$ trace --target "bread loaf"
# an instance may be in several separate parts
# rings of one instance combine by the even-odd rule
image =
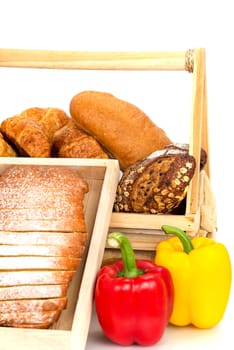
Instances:
[[[55,156],[65,158],[96,158],[107,159],[108,157],[107,153],[103,150],[101,146],[94,137],[91,136],[82,130],[78,128],[77,124],[71,119],[66,125],[61,128],[54,134],[52,144],[52,155]]]
[[[144,112],[134,105],[128,102],[121,100],[109,93],[93,91],[84,91],[74,96],[70,103],[70,113],[78,126],[97,139],[100,144],[112,155],[112,157],[118,159],[122,170],[142,159],[146,157],[155,151],[163,148],[172,142],[162,129],[157,126]]]
[[[114,204],[114,210],[118,212],[125,212],[148,213],[156,214],[161,213],[169,213],[180,204],[186,195],[188,186],[193,176],[196,165],[195,158],[186,151],[179,148],[173,147],[156,152],[152,158],[147,158],[138,162],[126,169],[121,178],[118,185],[115,203]]]
[[[69,168],[56,166],[13,165],[5,169],[0,178],[0,316],[0,325],[13,327],[48,328],[58,319],[67,302],[67,291],[71,281],[82,259],[87,241],[87,231],[84,214],[84,197],[88,190],[88,184],[76,171]]]

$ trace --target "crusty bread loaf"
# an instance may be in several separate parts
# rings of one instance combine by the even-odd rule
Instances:
[[[87,231],[84,214],[84,197],[88,190],[88,183],[81,177],[77,171],[61,166],[14,165],[5,169],[0,177],[0,315],[0,325],[15,327],[47,328],[57,321],[62,310],[67,306],[67,291],[71,281],[81,261],[87,241]]]
[[[70,118],[70,121],[64,126],[55,132],[52,143],[52,155],[55,156],[65,158],[88,158],[107,159],[108,157],[107,153],[105,152],[95,138],[89,135],[78,127],[74,120]]]
[[[196,165],[195,158],[187,153],[187,151],[180,148],[172,147],[156,152],[152,158],[147,158],[138,162],[126,169],[121,178],[118,185],[115,203],[114,204],[114,210],[118,212],[126,212],[149,213],[155,214],[162,213],[169,213],[180,204],[186,195],[188,186],[193,176]]]
[[[88,133],[96,138],[100,143],[114,158],[118,159],[122,170],[142,159],[146,157],[155,151],[163,148],[172,142],[163,130],[156,125],[144,112],[134,105],[128,102],[121,100],[109,93],[93,91],[84,91],[75,95],[70,102],[70,113],[72,117],[76,122],[80,128],[84,129]]]

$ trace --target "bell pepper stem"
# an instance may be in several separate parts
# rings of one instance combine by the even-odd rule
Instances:
[[[133,250],[131,244],[128,239],[123,233],[117,232],[113,232],[108,235],[108,245],[114,248],[115,248],[119,247],[120,249],[124,267],[124,270],[118,275],[122,277],[134,278],[140,275],[144,274],[144,270],[138,269],[136,263],[135,255]]]
[[[176,227],[167,225],[163,225],[162,228],[163,231],[167,234],[171,234],[177,236],[180,240],[183,246],[184,252],[188,254],[194,249],[194,248],[190,239],[186,234],[185,232],[180,229]]]

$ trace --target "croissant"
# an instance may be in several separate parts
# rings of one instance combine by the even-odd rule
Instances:
[[[33,107],[27,109],[20,113],[21,116],[24,116],[37,121],[41,126],[43,130],[47,136],[51,143],[54,133],[66,124],[70,119],[68,115],[61,109],[57,108],[45,108]]]
[[[95,138],[89,135],[78,127],[72,118],[68,123],[54,134],[52,145],[52,154],[55,156],[66,158],[108,158],[107,154],[96,140]]]
[[[1,131],[5,139],[9,141],[18,151],[21,156],[32,157],[50,157],[51,145],[40,124],[35,120],[29,120],[26,116],[17,115],[12,117],[11,117],[4,120],[1,125]]]
[[[62,110],[58,108],[45,108],[33,107],[25,110],[19,114],[4,120],[1,125],[1,131],[4,136],[18,151],[19,155],[33,157],[51,157],[51,144],[54,133],[66,124],[70,119],[68,115]]]
[[[4,139],[2,133],[0,133],[0,156],[3,157],[13,157],[17,156],[16,152],[15,151]]]

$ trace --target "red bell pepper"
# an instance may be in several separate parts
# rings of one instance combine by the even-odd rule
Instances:
[[[136,260],[133,250],[129,241],[125,235],[121,233],[111,233],[108,237],[108,243],[112,246],[119,246],[122,254],[122,260],[110,265],[101,268],[98,274],[95,289],[95,303],[97,316],[101,327],[105,335],[112,341],[118,344],[127,346],[135,343],[141,345],[152,345],[160,340],[164,332],[172,313],[174,298],[174,288],[170,272],[166,268],[156,265],[153,261],[147,260]]]

